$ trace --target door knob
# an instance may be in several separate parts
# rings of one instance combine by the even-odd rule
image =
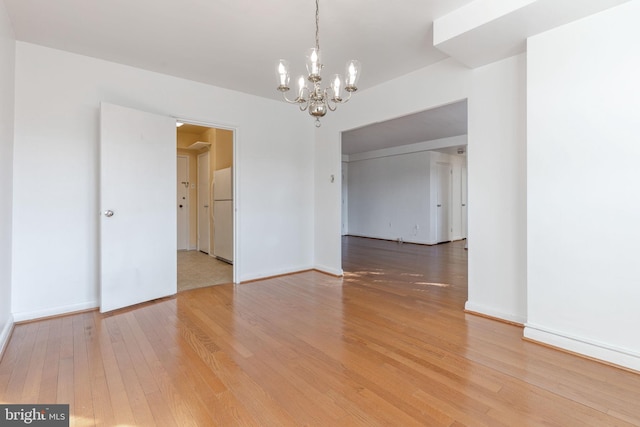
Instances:
[[[182,206],[184,205],[179,205],[180,208],[184,207]]]
[[[112,217],[114,214],[115,213],[111,210],[106,210],[104,213],[105,216],[108,217]]]
[[[437,207],[441,207],[443,205],[439,204],[438,203]]]

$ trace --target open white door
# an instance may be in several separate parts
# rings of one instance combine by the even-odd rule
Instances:
[[[100,311],[105,312],[166,296],[175,294],[177,290],[177,255],[176,251],[177,221],[175,204],[176,192],[176,136],[175,119],[102,102],[100,129],[100,288],[101,296]]]

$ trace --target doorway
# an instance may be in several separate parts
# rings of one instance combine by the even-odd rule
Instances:
[[[439,243],[454,241],[451,247],[465,247],[467,234],[466,213],[467,188],[466,183],[467,153],[467,99],[431,109],[345,131],[341,135],[342,172],[342,214],[343,270],[347,273],[349,258],[345,251],[349,246],[372,243],[358,239],[362,237],[384,242],[385,248],[401,254],[413,251],[416,246],[435,246]]]
[[[215,180],[219,170],[223,169],[231,171],[234,163],[234,144],[235,134],[234,130],[204,125],[187,123],[177,127],[176,138],[177,155],[186,157],[190,166],[189,171],[188,191],[192,201],[189,213],[189,235],[187,249],[182,251],[178,246],[177,264],[178,276],[178,292],[213,285],[233,283],[234,265],[228,260],[223,261],[216,257],[216,220],[213,207]],[[229,223],[229,230],[221,230],[231,237],[227,240],[232,254],[234,250],[234,237],[233,223]],[[230,181],[230,203],[233,203],[233,187]],[[220,232],[220,223],[217,230]]]
[[[451,215],[452,169],[450,164],[438,162],[436,166],[436,243],[440,243],[447,242],[451,240],[450,236],[452,231],[450,226],[451,220]]]

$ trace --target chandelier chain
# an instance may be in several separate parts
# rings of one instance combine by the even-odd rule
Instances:
[[[319,52],[320,48],[319,37],[319,0],[315,0],[316,8],[315,21],[316,27],[315,40],[316,44],[316,48]]]

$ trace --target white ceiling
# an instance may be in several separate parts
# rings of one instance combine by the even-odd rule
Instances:
[[[304,72],[304,53],[314,45],[315,0],[4,0],[18,40],[85,55],[273,99],[282,99],[276,90],[275,65],[279,59],[290,59],[293,77]],[[359,89],[364,90],[445,59],[445,51],[463,63],[473,66],[523,51],[527,36],[629,0],[518,0],[492,0],[409,0],[393,1],[341,0],[320,0],[320,46],[322,50],[325,76],[342,72],[347,59],[359,59],[363,65]],[[365,144],[381,148],[383,134],[387,144],[398,145],[403,141],[429,141],[439,135],[459,134],[463,121],[466,128],[466,103],[463,116],[453,117],[453,106],[433,110],[346,133],[346,150],[356,152]],[[433,26],[449,28],[452,18],[463,24],[473,22],[476,28],[439,42],[440,51],[433,44]],[[494,12],[492,5],[499,4],[514,9],[503,16],[477,13],[479,8],[485,12]]]
[[[353,154],[386,148],[423,142],[467,134],[467,101],[465,100],[421,112],[355,129],[342,133],[342,154]],[[452,152],[457,152],[457,145]]]
[[[193,134],[200,135],[202,134],[206,131],[210,129],[210,127],[206,127],[197,125],[189,124],[183,124],[182,126],[178,127],[177,126],[176,132],[179,134]]]
[[[4,0],[12,22],[16,39],[45,46],[111,61],[273,99],[281,99],[276,87],[275,63],[280,59],[288,59],[291,63],[293,77],[304,72],[304,54],[315,43],[315,0],[108,0]],[[437,62],[448,57],[433,46],[432,28],[434,20],[466,4],[472,0],[404,0],[400,2],[355,0],[320,0],[320,46],[322,50],[325,76],[342,72],[347,59],[358,59],[362,64],[362,75],[358,89],[363,90]],[[437,125],[449,125],[450,121],[418,115],[385,125],[378,124],[370,130],[361,129],[347,136],[347,147],[356,150],[368,143],[381,146],[383,141],[372,139],[383,127],[393,134],[384,144],[397,146],[401,141],[428,140],[431,136],[419,134],[428,128],[430,135],[447,133],[447,129],[438,129]],[[362,137],[360,144],[354,140]]]
[[[314,45],[315,0],[58,0],[4,0],[13,25],[15,36],[19,40],[120,63],[269,98],[281,99],[276,89],[275,66],[279,59],[290,59],[293,77],[303,72],[305,52]],[[436,19],[472,0],[413,0],[372,2],[365,0],[320,0],[320,45],[325,66],[324,76],[341,73],[348,59],[359,59],[362,64],[362,75],[359,87],[365,89],[444,59],[446,55],[432,46],[432,23]]]

